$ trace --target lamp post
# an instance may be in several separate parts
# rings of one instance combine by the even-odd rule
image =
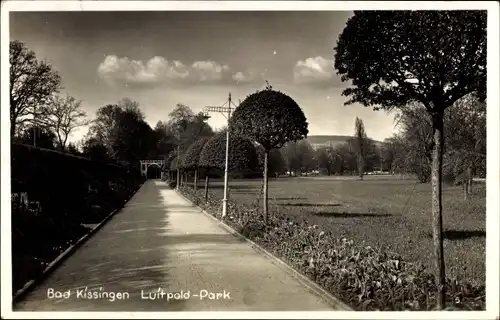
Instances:
[[[180,161],[180,146],[177,146],[177,150],[176,167],[176,172],[177,170],[176,178],[176,190],[179,191],[180,179],[180,171],[179,167]]]
[[[224,186],[224,192],[223,205],[222,216],[223,220],[226,217],[227,213],[228,189],[228,175],[229,153],[229,121],[231,114],[232,109],[231,106],[232,102],[231,97],[231,93],[229,93],[228,100],[221,106],[207,106],[203,109],[204,113],[208,114],[210,112],[218,112],[222,114],[227,120],[226,140],[225,161]]]

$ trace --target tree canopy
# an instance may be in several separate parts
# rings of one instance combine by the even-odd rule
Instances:
[[[139,107],[138,103],[126,98],[116,104],[103,106],[97,112],[97,117],[93,122],[89,132],[89,137],[94,138],[106,147],[108,154],[119,162],[126,165],[136,165],[142,159],[147,159],[156,156],[155,148],[157,143],[156,137],[152,128],[145,122],[143,114]]]
[[[45,127],[53,130],[57,138],[59,149],[64,152],[66,148],[68,139],[71,133],[77,128],[88,125],[90,122],[87,118],[87,114],[82,109],[82,101],[78,100],[71,96],[67,95],[64,97],[58,95],[54,95],[48,104],[42,107],[43,116],[38,121],[38,123]]]
[[[245,99],[235,110],[230,120],[230,125],[231,131],[242,136],[246,136],[262,145],[266,151],[276,148],[280,148],[286,143],[290,141],[296,141],[305,138],[308,133],[308,124],[305,116],[302,110],[294,100],[289,96],[281,92],[270,89],[267,89],[248,95]]]
[[[367,149],[366,142],[367,139],[363,121],[360,118],[356,117],[355,122],[355,136],[354,140],[357,159],[357,164],[358,174],[362,180],[364,175]]]
[[[58,92],[60,88],[61,79],[58,73],[54,70],[50,64],[44,61],[38,61],[34,52],[28,48],[25,44],[19,41],[10,41],[9,55],[10,71],[10,103],[11,137],[13,137],[18,133],[17,129],[26,123],[31,122],[38,112],[37,108],[46,104],[54,93]]]
[[[195,114],[190,107],[180,103],[178,103],[172,112],[169,113],[169,120],[167,123],[175,139],[175,143],[180,149],[184,151],[195,141],[203,137],[210,137],[214,134],[212,129],[206,122],[209,118],[202,113]]]
[[[183,168],[190,170],[194,170],[198,169],[199,165],[200,156],[203,150],[204,145],[206,144],[209,139],[210,138],[204,137],[203,137],[194,142],[186,151],[185,155],[184,155],[182,164]]]
[[[344,90],[342,94],[350,98],[345,104],[361,103],[366,106],[388,109],[404,106],[411,101],[420,101],[428,111],[434,112],[445,109],[470,92],[477,91],[484,97],[486,82],[486,11],[411,11],[356,11],[348,21],[344,30],[339,37],[335,51],[335,66],[343,81],[351,80],[353,86]]]
[[[255,170],[258,166],[258,156],[255,148],[250,140],[241,136],[232,134],[230,137],[229,142],[229,170],[234,171],[248,171]],[[225,131],[217,134],[205,143],[199,159],[199,167],[223,169],[225,168],[226,136]]]

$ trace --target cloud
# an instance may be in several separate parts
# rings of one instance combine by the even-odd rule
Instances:
[[[145,62],[138,60],[132,60],[127,57],[118,57],[114,55],[107,55],[97,68],[98,75],[108,83],[114,85],[137,86],[155,86],[172,81],[178,82],[180,81],[195,82],[210,82],[222,80],[225,73],[229,71],[229,66],[219,64],[213,61],[196,61],[189,66],[178,60],[168,60],[163,57],[156,56]]]
[[[228,65],[222,65],[217,63],[213,61],[195,61],[191,66],[195,74],[197,79],[201,81],[207,81],[220,80],[223,78],[223,74],[230,69]]]
[[[265,76],[264,72],[260,73],[256,71],[252,70],[250,70],[243,72],[239,71],[235,73],[232,75],[232,79],[238,83],[251,83],[260,82],[264,81]]]
[[[335,74],[334,65],[334,61],[320,56],[315,57],[309,57],[304,60],[300,60],[295,64],[294,69],[294,79],[295,83],[300,84],[314,84],[327,82],[331,81],[336,78]]]

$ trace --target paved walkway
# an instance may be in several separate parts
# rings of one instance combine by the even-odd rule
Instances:
[[[216,222],[200,212],[162,182],[149,180],[127,204],[124,209],[115,216],[70,257],[64,262],[41,284],[14,307],[15,311],[319,311],[334,310],[330,306],[272,260],[257,252],[247,243],[224,230]],[[95,296],[100,292],[102,299],[85,299],[91,291]],[[102,292],[115,293],[115,301],[109,293],[107,300]],[[58,297],[50,298],[52,290]],[[70,297],[66,296],[69,289]]]

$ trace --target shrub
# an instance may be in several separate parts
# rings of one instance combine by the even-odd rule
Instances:
[[[433,310],[436,291],[434,277],[422,264],[405,261],[400,255],[380,248],[373,248],[363,243],[355,243],[351,240],[335,238],[335,235],[323,231],[316,225],[309,225],[306,221],[288,217],[278,212],[271,216],[267,226],[263,222],[263,217],[258,207],[251,207],[229,200],[227,223],[243,235],[252,240],[290,264],[294,268],[357,310],[376,310],[387,311],[410,310]],[[452,309],[465,310],[485,310],[485,286],[474,287],[464,279],[448,279],[446,284],[447,299]],[[185,186],[181,191],[187,197],[213,215],[219,218],[221,202],[209,192],[208,202],[205,204],[203,194]]]

